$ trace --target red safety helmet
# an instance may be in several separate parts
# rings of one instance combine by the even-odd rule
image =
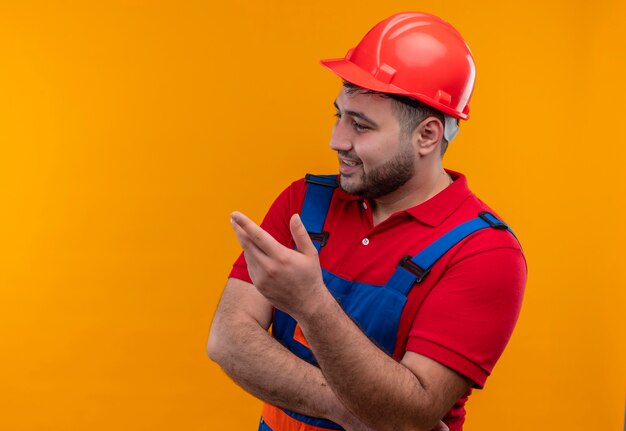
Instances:
[[[356,47],[349,50],[345,58],[341,59],[321,60],[322,64],[347,81],[367,89],[412,97],[449,115],[466,120],[469,112],[469,100],[472,93],[475,80],[475,65],[469,48],[460,34],[450,24],[435,16],[423,13],[409,12],[394,15],[379,23],[370,30]]]

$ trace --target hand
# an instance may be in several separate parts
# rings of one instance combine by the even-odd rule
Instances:
[[[321,270],[317,251],[298,215],[294,214],[290,221],[290,230],[298,250],[290,249],[277,242],[272,236],[240,212],[234,212],[231,216],[231,223],[244,252],[250,276],[258,291],[263,295],[276,307],[290,314],[296,318],[302,314],[311,311],[310,307],[318,303],[323,295],[330,295],[323,282]]]

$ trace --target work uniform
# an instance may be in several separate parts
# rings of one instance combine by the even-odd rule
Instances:
[[[463,175],[449,171],[454,181],[449,187],[422,204],[396,213],[374,227],[370,202],[335,188],[331,191],[322,229],[315,242],[320,247],[320,263],[323,269],[325,282],[342,307],[351,315],[358,306],[360,294],[371,286],[387,286],[389,281],[417,268],[417,275],[406,289],[404,300],[394,293],[389,301],[389,312],[399,314],[395,327],[385,328],[386,334],[375,336],[377,320],[356,321],[381,349],[400,360],[407,350],[429,357],[472,380],[476,388],[481,388],[507,343],[519,314],[526,277],[526,265],[519,243],[488,207],[471,192]],[[294,247],[289,228],[290,215],[302,212],[307,192],[312,186],[303,179],[289,186],[275,201],[261,226],[286,247]],[[276,431],[328,429],[342,429],[329,421],[305,416],[271,406],[265,406],[261,428]],[[428,268],[421,268],[402,258],[424,255],[431,245],[450,232],[489,213],[487,225],[454,243]],[[274,335],[300,358],[316,363],[295,321],[276,309]],[[443,419],[452,431],[461,430],[465,413],[464,407],[469,391]],[[235,264],[230,276],[251,283],[243,254]],[[371,313],[360,313],[385,315],[384,309]],[[389,331],[396,332],[389,343]],[[306,218],[303,213],[303,221],[308,229]],[[380,294],[376,289],[372,289],[373,295]]]

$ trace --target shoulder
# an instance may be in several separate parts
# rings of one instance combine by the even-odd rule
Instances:
[[[285,188],[279,197],[299,200],[303,200],[310,183],[318,185],[327,186],[331,188],[336,188],[338,184],[336,175],[322,175],[306,174],[306,176],[294,181]]]
[[[276,211],[285,211],[291,214],[298,211],[301,207],[303,202],[306,190],[306,183],[304,178],[301,178],[292,182],[280,192],[278,196],[275,199],[270,209],[270,213]]]
[[[448,231],[465,223],[471,224],[473,220],[480,220],[480,213],[488,213],[510,228],[502,228],[486,227],[475,231],[456,244],[444,259],[445,263],[440,269],[443,277],[451,277],[472,278],[476,285],[483,285],[482,281],[490,278],[502,285],[508,285],[511,289],[518,291],[522,290],[526,276],[527,266],[522,247],[511,226],[495,211],[472,193],[444,224],[448,225],[443,231]]]
[[[291,236],[289,228],[289,221],[294,213],[301,213],[303,207],[309,184],[307,177],[303,177],[292,182],[277,196],[266,215],[260,226],[266,230],[282,243],[291,245]]]
[[[287,198],[298,198],[301,196],[303,197],[306,191],[307,185],[306,181],[304,177],[303,177],[291,182],[282,192],[280,196],[284,195]]]
[[[448,285],[448,292],[453,292],[466,298],[473,298],[481,307],[487,305],[502,307],[501,310],[507,309],[507,317],[518,315],[525,287],[527,276],[527,264],[520,242],[512,231],[506,228],[487,227],[479,230],[466,237],[452,252],[443,272],[441,281]],[[459,211],[468,213],[462,217],[466,220],[478,219],[480,213],[488,213],[510,228],[505,220],[489,206],[472,194]],[[508,304],[504,308],[502,304]],[[463,307],[460,301],[459,306]]]
[[[501,228],[488,228],[480,230],[469,236],[463,245],[466,253],[473,253],[502,248],[509,248],[522,251],[521,245],[514,232],[515,226],[511,226],[502,216],[473,193],[471,191],[467,197],[450,218],[447,222],[453,225],[481,217],[480,213],[487,213],[489,220],[496,220],[504,224],[509,229]]]
[[[333,192],[338,190],[340,195],[343,193],[338,186],[338,182],[337,175],[320,175],[306,174],[306,176],[291,183],[278,197],[277,201],[281,200],[289,203],[290,209],[294,212],[299,212],[302,208],[305,199],[309,190],[314,190],[319,193],[313,193],[313,202],[317,203],[323,200],[323,196],[327,196],[326,191],[331,191],[331,195],[327,195],[333,199],[339,194]]]

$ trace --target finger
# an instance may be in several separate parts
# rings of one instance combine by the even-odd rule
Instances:
[[[297,249],[301,252],[306,255],[317,255],[317,250],[312,241],[306,229],[301,220],[300,216],[296,212],[291,218],[290,223],[290,227],[291,233],[296,245]]]
[[[255,243],[247,232],[239,225],[235,221],[231,219],[231,224],[238,240],[241,246],[245,252],[251,252],[254,254],[265,254]]]
[[[276,241],[272,236],[242,213],[238,212],[233,212],[231,215],[231,220],[243,230],[254,244],[267,255],[275,254],[283,248],[281,244]]]
[[[231,217],[230,221],[236,236],[242,248],[246,248],[249,247],[254,244],[251,240],[248,234],[236,223],[232,217]]]
[[[239,242],[243,249],[246,262],[249,266],[263,265],[267,262],[268,256],[260,249],[259,249],[246,232],[238,225],[233,221],[232,225]]]

